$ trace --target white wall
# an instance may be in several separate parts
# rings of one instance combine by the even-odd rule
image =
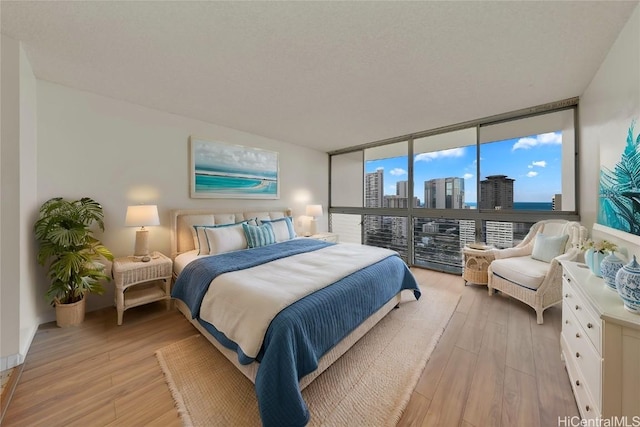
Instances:
[[[580,128],[581,136],[580,159],[580,211],[582,224],[591,229],[597,218],[597,199],[599,184],[600,156],[601,149],[605,149],[613,143],[613,137],[617,147],[621,147],[620,138],[626,139],[626,130],[634,117],[639,119],[640,109],[640,6],[637,6],[591,82],[580,99]],[[597,238],[609,238],[628,248],[630,253],[640,254],[640,248],[625,241],[621,241],[610,235],[597,232],[592,234]],[[640,131],[640,120],[635,131]]]
[[[35,269],[34,254],[35,247],[32,230],[33,213],[37,206],[36,195],[36,81],[26,56],[19,42],[3,35],[1,39],[2,129],[0,151],[0,238],[0,371],[22,363],[38,325],[36,310],[38,296],[34,292]]]
[[[151,109],[38,80],[37,84],[38,104],[38,194],[39,204],[56,195],[67,198],[92,197],[104,206],[106,232],[100,236],[107,247],[117,256],[132,254],[136,229],[123,226],[127,205],[142,203],[158,205],[162,226],[150,227],[150,249],[170,254],[169,209],[211,207],[226,211],[237,211],[260,208],[293,208],[294,218],[304,215],[307,203],[321,203],[326,207],[328,196],[328,157],[326,153]],[[281,189],[280,200],[214,199],[190,199],[189,194],[189,160],[188,141],[191,134],[202,138],[266,149],[279,152]],[[103,296],[90,295],[88,309],[111,305],[114,298],[111,291]],[[327,229],[327,214],[319,222],[318,229],[322,231]],[[37,290],[42,294],[48,286],[43,276]],[[38,311],[54,315],[43,302]],[[295,222],[299,232],[303,231],[299,217]]]
[[[37,262],[34,255],[37,249],[37,245],[33,233],[33,225],[37,217],[37,209],[39,205],[37,197],[37,109],[36,80],[25,52],[21,46],[20,53],[20,153],[20,223],[19,227],[20,233],[20,338],[20,353],[25,356],[39,324],[37,313],[37,302],[43,300],[43,295],[37,292],[34,285],[37,280]]]
[[[1,76],[0,84],[2,88],[1,106],[0,169],[0,285],[0,370],[17,365],[17,355],[19,351],[19,329],[16,325],[19,318],[19,272],[15,267],[19,262],[19,255],[17,249],[19,245],[19,231],[16,226],[19,222],[19,170],[18,166],[19,152],[19,43],[15,40],[1,35]]]

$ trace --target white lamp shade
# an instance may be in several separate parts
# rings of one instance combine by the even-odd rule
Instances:
[[[306,208],[306,215],[308,216],[315,217],[313,218],[319,217],[323,215],[322,205],[307,205]]]
[[[125,221],[126,226],[153,226],[160,225],[159,217],[157,207],[156,205],[137,205],[135,206],[128,206]]]

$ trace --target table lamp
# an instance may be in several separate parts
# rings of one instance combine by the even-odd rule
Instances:
[[[139,257],[149,257],[148,240],[148,231],[143,227],[150,226],[160,225],[159,217],[157,207],[156,205],[137,205],[135,206],[128,206],[125,221],[126,226],[139,226],[142,228],[136,231],[136,235],[134,256]]]
[[[315,235],[317,232],[317,217],[321,217],[323,214],[322,205],[306,205],[306,215],[312,217],[310,221],[310,231],[309,229],[311,235]]]

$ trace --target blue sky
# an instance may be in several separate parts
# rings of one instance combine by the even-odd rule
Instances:
[[[561,193],[562,160],[561,156],[562,132],[555,132],[514,139],[481,144],[481,168],[480,179],[484,179],[489,175],[506,175],[514,180],[514,202],[550,202],[554,194]],[[435,178],[458,177],[465,177],[465,202],[476,202],[476,145],[465,147],[430,153],[423,153],[415,156],[414,173],[415,178],[414,193],[423,203],[424,195],[424,181]],[[408,168],[406,156],[388,159],[368,161],[365,166],[366,173],[373,172],[380,168],[384,169],[385,196],[396,194],[396,182],[408,179],[407,172]]]

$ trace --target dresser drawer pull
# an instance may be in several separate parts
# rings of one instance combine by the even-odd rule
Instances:
[[[577,304],[575,307],[575,310],[579,310],[580,308]]]
[[[580,338],[580,333],[576,333],[576,338]]]
[[[590,406],[588,405],[587,404],[585,408],[587,412],[590,411]]]
[[[570,322],[567,320],[565,320],[565,324],[568,324]]]
[[[578,380],[576,380],[575,384],[576,382],[576,386],[580,386],[580,381]]]
[[[576,352],[576,358],[579,358],[580,357],[580,353],[578,352]]]
[[[593,324],[591,323],[587,323],[587,328],[591,329],[592,327],[593,329]]]
[[[568,298],[569,296],[568,292],[566,295],[565,293],[565,298]]]
[[[571,282],[571,278],[568,277],[566,278],[569,283]]]

